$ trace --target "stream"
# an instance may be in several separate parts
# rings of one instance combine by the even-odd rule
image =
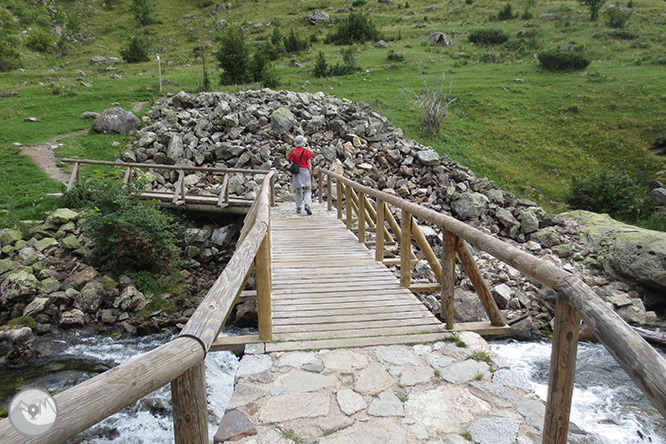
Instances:
[[[581,343],[579,347],[571,420],[585,431],[596,434],[607,444],[666,444],[666,421],[649,402],[600,344]],[[36,359],[29,368],[9,368],[0,360],[0,408],[7,408],[12,397],[21,389],[31,387],[44,389],[52,393],[59,392],[160,345],[172,338],[166,334],[118,340],[77,332],[55,337],[50,346],[53,353],[48,359]],[[68,442],[99,444],[109,443],[154,444],[173,441],[173,430],[170,387],[166,386],[84,432]],[[550,342],[536,342],[500,341],[491,343],[492,350],[513,369],[528,378],[538,396],[545,401],[550,357]],[[210,423],[209,432],[211,439],[231,397],[238,358],[230,352],[214,352],[206,358],[206,373]]]

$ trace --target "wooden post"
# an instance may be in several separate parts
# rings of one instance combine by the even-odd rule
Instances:
[[[70,179],[67,186],[67,191],[71,191],[73,189],[76,178],[79,177],[79,173],[80,165],[77,161],[74,165]]]
[[[562,295],[558,294],[556,301],[555,321],[552,345],[548,392],[542,442],[544,444],[567,444],[571,404],[574,383],[580,318]]]
[[[336,184],[337,194],[337,218],[341,220],[343,220],[343,207],[342,200],[344,191],[343,190],[343,186],[342,182],[338,180]]]
[[[356,209],[359,210],[357,214],[359,219],[363,218],[367,223],[368,226],[373,227],[374,221],[367,210],[372,207],[369,205],[365,205],[366,211],[361,212],[360,210],[361,202],[360,204],[361,199],[361,195],[364,193],[357,194],[352,187],[352,199]]]
[[[475,289],[485,310],[489,317],[490,321],[493,326],[505,326],[506,323],[494,300],[486,283],[474,259],[470,249],[466,242],[462,239],[456,244],[457,252],[463,266]]]
[[[377,200],[377,217],[376,221],[377,231],[375,253],[375,260],[381,263],[384,259],[384,237],[383,233],[385,218],[385,214],[386,204],[381,200]]]
[[[174,424],[175,444],[208,444],[208,408],[206,398],[205,375],[205,363],[202,361],[182,374],[171,383]]]
[[[320,204],[323,203],[323,174],[320,170],[318,177],[318,186],[319,202]]]
[[[223,178],[222,184],[220,190],[220,192],[217,203],[216,205],[221,207],[224,199],[225,193],[224,189],[228,186],[229,176],[228,174],[225,174]]]
[[[345,184],[345,203],[346,225],[347,229],[352,230],[353,212],[353,201],[351,197],[351,186]]]
[[[442,242],[443,246],[442,255],[441,295],[441,317],[445,320],[447,329],[453,329],[454,323],[454,306],[455,284],[455,265],[457,237],[445,229],[442,230]]]
[[[411,284],[411,234],[412,214],[405,210],[402,210],[402,218],[400,244],[401,254],[400,284],[402,287],[409,288]]]
[[[181,181],[180,179],[180,188],[181,198],[183,201],[184,203],[185,199],[186,191],[185,183],[184,178],[185,180],[185,172],[186,171],[182,170],[180,172]]]
[[[259,248],[256,258],[256,275],[257,297],[258,326],[259,332],[259,338],[264,341],[272,340],[272,324],[271,291],[272,284],[271,269],[270,246],[270,228],[269,228]]]
[[[272,175],[270,179],[270,203],[269,203],[271,207],[275,206],[275,184],[276,176]]]
[[[327,210],[330,211],[332,210],[332,179],[328,174],[327,176]]]
[[[359,194],[359,208],[358,215],[359,213],[358,224],[358,239],[360,243],[365,243],[365,229],[366,231],[365,216],[366,212],[365,207],[365,198],[364,194]]]
[[[131,167],[127,167],[123,180],[124,183],[127,184],[130,182],[132,174],[132,167],[130,166]]]

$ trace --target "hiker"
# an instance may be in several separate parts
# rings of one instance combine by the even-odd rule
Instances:
[[[312,184],[311,167],[311,161],[313,156],[310,150],[305,147],[307,140],[304,136],[298,135],[294,141],[295,148],[291,150],[288,157],[288,161],[292,163],[297,163],[300,171],[296,174],[292,174],[291,188],[295,193],[296,212],[301,213],[301,204],[304,203],[305,210],[308,215],[312,215],[311,207],[312,203],[311,188]]]

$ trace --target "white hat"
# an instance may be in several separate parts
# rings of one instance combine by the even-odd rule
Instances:
[[[295,139],[294,142],[294,146],[297,147],[303,147],[307,143],[307,139],[303,136],[302,135],[298,135]]]

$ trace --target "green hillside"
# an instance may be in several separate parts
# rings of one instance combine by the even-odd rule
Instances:
[[[16,160],[19,149],[12,143],[33,144],[91,126],[78,116],[85,111],[100,112],[116,103],[129,110],[136,101],[151,101],[159,96],[157,56],[161,59],[164,93],[203,88],[203,52],[214,90],[234,90],[253,86],[220,86],[216,55],[221,46],[219,38],[227,27],[243,27],[251,52],[270,41],[276,27],[284,37],[293,32],[312,45],[297,54],[283,54],[273,65],[279,78],[279,89],[327,93],[369,103],[418,142],[430,145],[519,196],[535,200],[551,211],[563,209],[567,190],[574,177],[585,177],[604,169],[642,178],[665,178],[666,161],[648,153],[647,146],[666,133],[666,1],[642,0],[621,3],[630,18],[623,27],[610,27],[608,5],[601,9],[598,21],[590,21],[590,9],[576,1],[412,0],[299,1],[247,0],[219,3],[208,0],[155,0],[146,26],[140,26],[132,10],[133,0],[6,0],[0,8],[0,71],[0,105],[0,167],[5,178],[19,176],[0,185],[0,200],[10,209],[30,214],[33,202],[46,191],[58,191],[60,186],[43,177],[26,159]],[[374,41],[354,45],[358,72],[343,76],[317,78],[312,74],[318,52],[322,51],[328,64],[342,63],[344,47],[324,43],[325,37],[336,30],[339,21],[353,12],[362,13],[375,24],[388,47],[376,47]],[[442,90],[456,98],[438,133],[422,127],[412,93],[424,90],[424,81],[430,89]],[[88,135],[63,139],[64,147],[56,149],[56,154],[112,158],[119,149],[108,145],[112,137]],[[592,62],[585,70],[549,71],[540,66],[536,54],[557,47],[586,54]],[[118,57],[133,36],[149,44],[150,62],[115,64],[117,71],[107,71],[105,65],[90,65],[91,56]],[[510,39],[501,45],[470,44],[469,33],[488,28],[503,30]],[[430,31],[441,31],[454,42],[452,47],[428,46]],[[330,15],[332,22],[312,25],[304,18],[317,9]],[[510,3],[514,18],[498,21],[498,13]],[[40,119],[40,123],[23,122],[29,115]]]

